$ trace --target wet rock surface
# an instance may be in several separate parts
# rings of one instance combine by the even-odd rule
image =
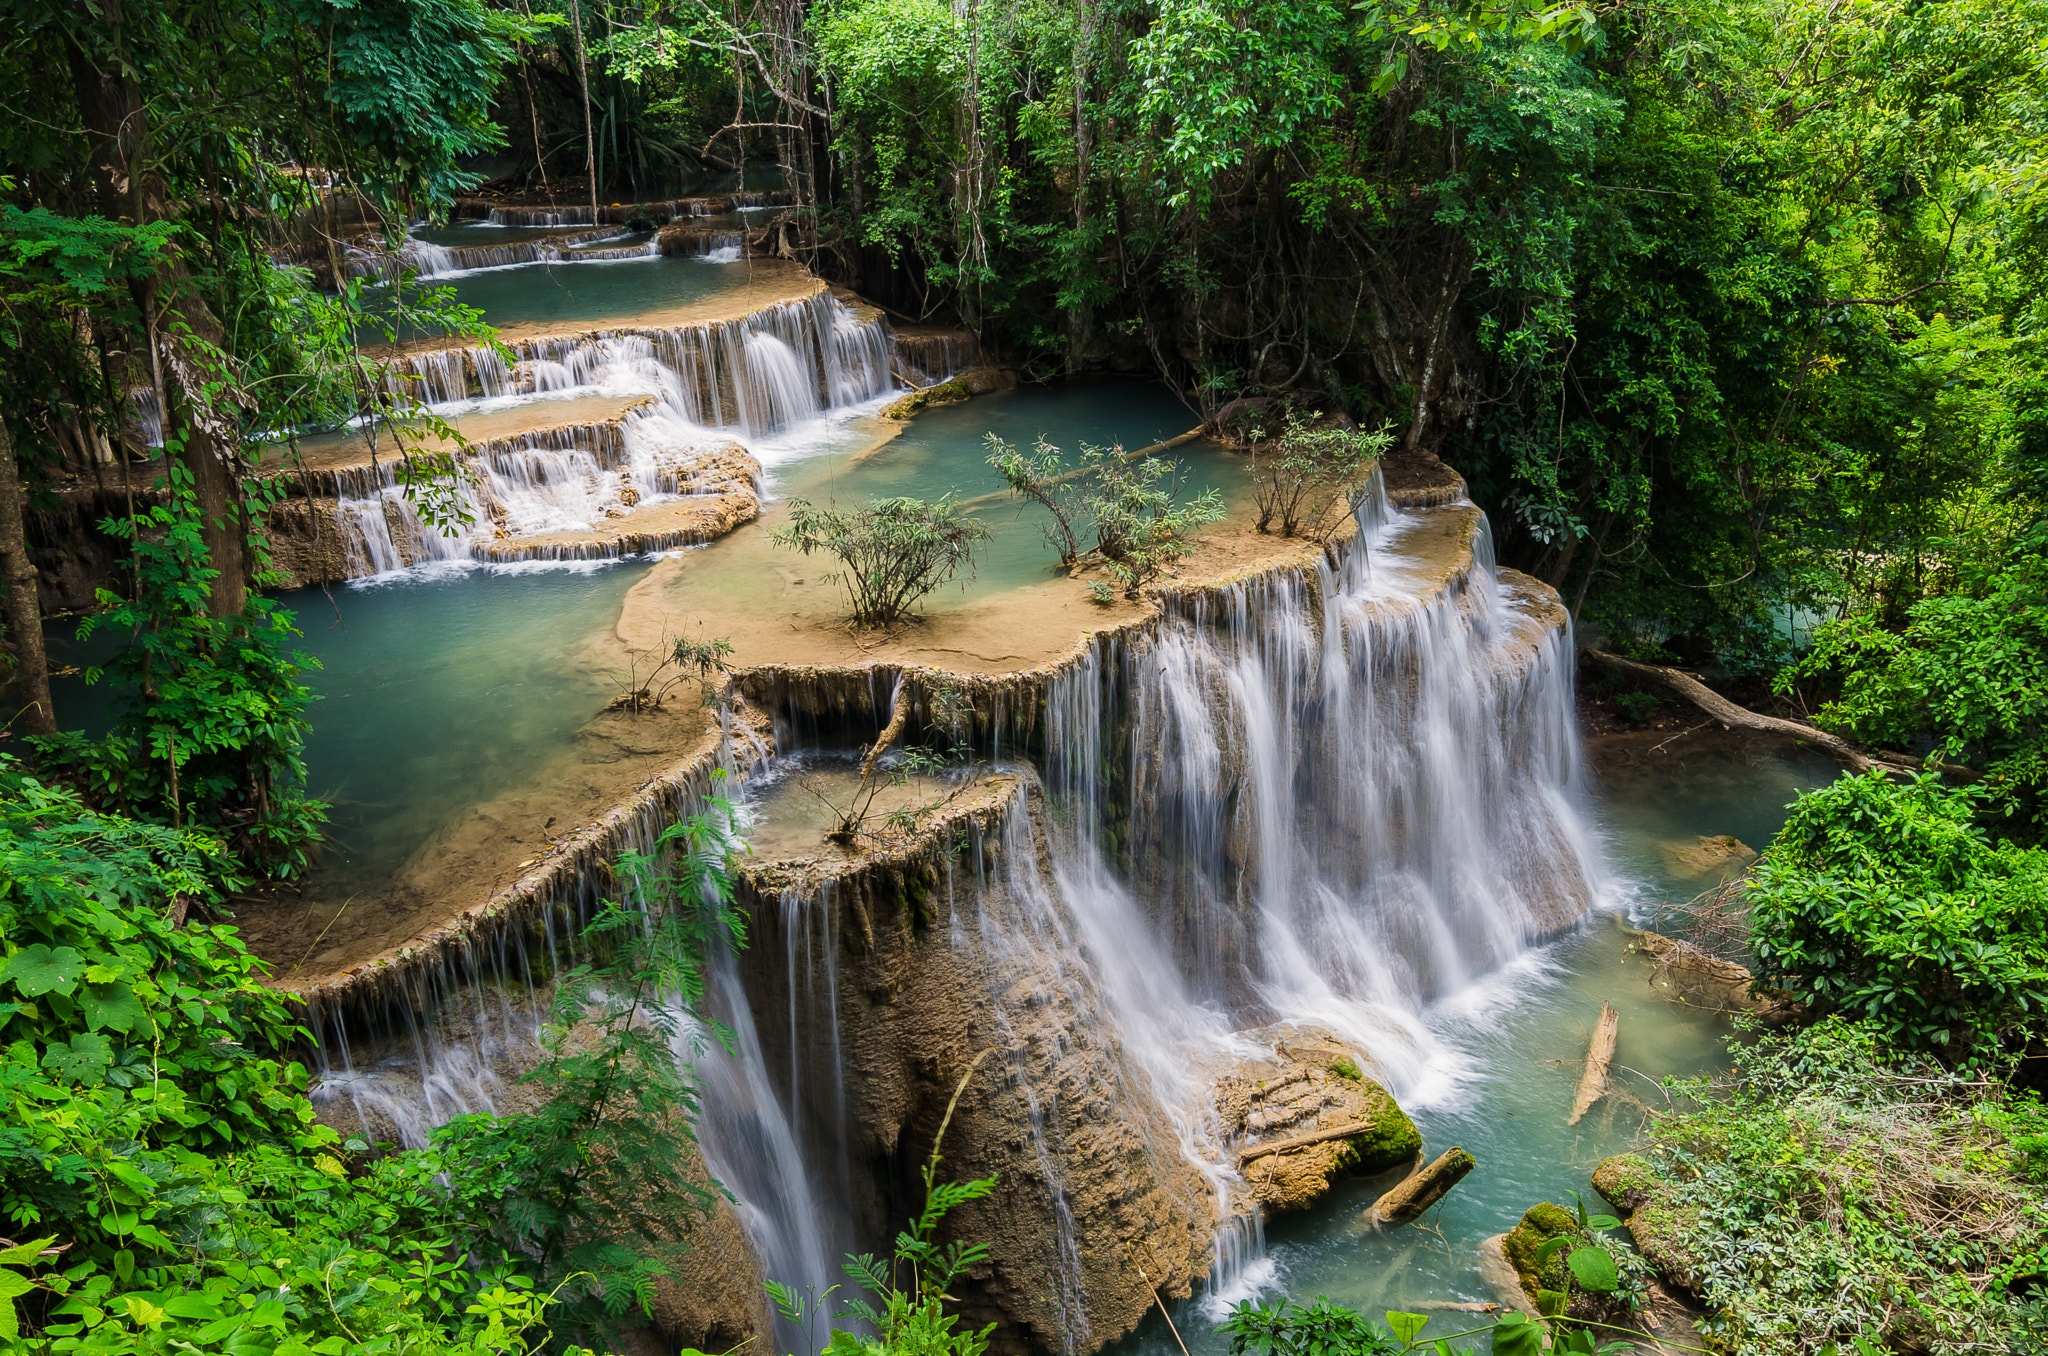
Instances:
[[[1216,1109],[1254,1203],[1268,1215],[1307,1209],[1325,1196],[1334,1182],[1345,1176],[1373,1176],[1417,1162],[1422,1149],[1422,1136],[1388,1091],[1361,1072],[1367,1058],[1327,1033],[1308,1028],[1284,1028],[1242,1033],[1247,1040],[1273,1042],[1272,1055],[1247,1061],[1217,1080]]]
[[[1666,842],[1660,846],[1667,868],[1674,876],[1685,879],[1725,881],[1739,874],[1759,858],[1757,852],[1731,835],[1702,835],[1689,840]]]
[[[1631,948],[1652,962],[1649,982],[1653,988],[1673,1001],[1724,1014],[1749,1013],[1774,1026],[1801,1018],[1807,1009],[1795,999],[1775,991],[1756,989],[1752,973],[1742,965],[1717,957],[1686,941],[1650,931],[1627,929]]]

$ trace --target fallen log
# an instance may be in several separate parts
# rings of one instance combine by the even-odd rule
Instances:
[[[1453,1147],[1425,1167],[1382,1195],[1367,1212],[1367,1221],[1376,1228],[1405,1224],[1421,1216],[1477,1165],[1473,1156],[1461,1147]]]
[[[1601,1012],[1590,1044],[1585,1066],[1568,1123],[1575,1126],[1590,1108],[1605,1095],[1609,1070],[1615,1049],[1618,1032],[1618,1012],[1603,1000]]]
[[[1251,1147],[1240,1153],[1238,1166],[1240,1171],[1248,1164],[1262,1157],[1290,1152],[1334,1140],[1348,1138],[1371,1129],[1376,1122],[1368,1119],[1299,1135]]]
[[[1604,651],[1588,648],[1582,654],[1609,669],[1664,685],[1685,698],[1724,726],[1785,735],[1811,742],[1861,772],[1877,767],[1906,772],[1917,770],[1873,758],[1837,736],[1804,723],[1760,714],[1727,700],[1695,678],[1675,668],[1641,663]]]

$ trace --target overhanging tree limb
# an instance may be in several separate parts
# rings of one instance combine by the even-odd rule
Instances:
[[[1675,668],[1641,663],[1604,651],[1589,648],[1581,652],[1591,660],[1613,670],[1662,685],[1679,694],[1725,726],[1786,735],[1813,743],[1860,772],[1879,766],[1891,771],[1909,772],[1915,769],[1873,758],[1837,736],[1807,724],[1753,712],[1722,697],[1695,678]]]

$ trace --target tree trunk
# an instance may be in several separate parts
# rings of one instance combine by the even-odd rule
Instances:
[[[594,133],[583,35],[578,0],[571,0],[571,15],[574,32],[580,94],[583,107],[586,137],[586,160],[593,227],[598,225],[598,187],[596,170]]]
[[[37,575],[27,549],[23,513],[23,491],[10,432],[0,420],[0,570],[4,570],[6,625],[14,640],[16,665],[15,674],[22,704],[18,720],[29,734],[50,734],[56,731],[38,595]]]
[[[1820,729],[1794,721],[1762,715],[1734,703],[1712,691],[1696,678],[1670,667],[1645,664],[1590,647],[1582,652],[1586,657],[1612,670],[1667,686],[1726,727],[1741,728],[1790,736],[1817,745],[1859,772],[1884,765],[1838,737]]]
[[[1591,1107],[1605,1095],[1609,1071],[1615,1050],[1618,1033],[1618,1012],[1603,1000],[1601,1012],[1594,1032],[1568,1124],[1576,1125]]]
[[[1388,1191],[1377,1200],[1368,1213],[1369,1222],[1375,1227],[1406,1224],[1420,1217],[1477,1165],[1473,1156],[1461,1147],[1453,1147],[1422,1169]]]
[[[165,321],[174,316],[193,337],[217,346],[224,338],[218,321],[189,286],[189,269],[173,256],[162,264],[155,278],[135,288],[144,315],[145,335],[166,445],[178,431],[186,435],[177,459],[193,476],[209,564],[217,573],[210,586],[209,613],[220,618],[240,613],[246,604],[249,561],[239,482],[240,436],[232,419],[220,416],[205,400],[206,374],[190,361],[191,349]],[[139,224],[165,215],[163,184],[151,166],[148,109],[139,87],[130,77],[100,71],[80,46],[71,45],[72,76],[93,149],[101,214]],[[124,18],[119,0],[103,0],[102,17],[116,51],[126,53]]]

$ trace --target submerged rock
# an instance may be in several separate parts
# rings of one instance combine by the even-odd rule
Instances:
[[[1622,1277],[1619,1289],[1601,1295],[1584,1290],[1573,1282],[1568,1258],[1579,1246],[1599,1243],[1573,1213],[1551,1202],[1538,1202],[1501,1241],[1501,1253],[1523,1295],[1539,1310],[1553,1310],[1567,1294],[1570,1302],[1563,1312],[1574,1318],[1616,1326],[1637,1323],[1634,1308],[1644,1297],[1643,1283],[1646,1278],[1642,1265],[1622,1248],[1607,1246]],[[1545,1245],[1559,1238],[1574,1240],[1573,1246],[1556,1249],[1546,1260],[1542,1255]]]
[[[882,417],[903,420],[928,407],[964,402],[974,396],[1015,389],[1017,382],[1016,374],[1008,369],[989,366],[972,368],[938,384],[915,391],[893,402],[882,411]]]
[[[1741,965],[1715,957],[1689,942],[1648,931],[1627,928],[1631,948],[1654,962],[1650,986],[1671,1000],[1721,1013],[1749,1013],[1774,1026],[1804,1017],[1806,1009],[1802,1003],[1778,993],[1756,991],[1753,974]]]
[[[1674,875],[1690,880],[1713,876],[1725,881],[1739,874],[1758,858],[1758,853],[1730,834],[1664,842],[1660,846],[1667,868]]]
[[[1294,1027],[1245,1033],[1251,1040],[1273,1039],[1272,1055],[1247,1061],[1216,1081],[1216,1106],[1228,1140],[1236,1146],[1239,1168],[1258,1207],[1268,1215],[1305,1209],[1319,1201],[1341,1176],[1373,1176],[1416,1163],[1422,1150],[1422,1136],[1391,1094],[1362,1072],[1360,1055],[1324,1031]]]

